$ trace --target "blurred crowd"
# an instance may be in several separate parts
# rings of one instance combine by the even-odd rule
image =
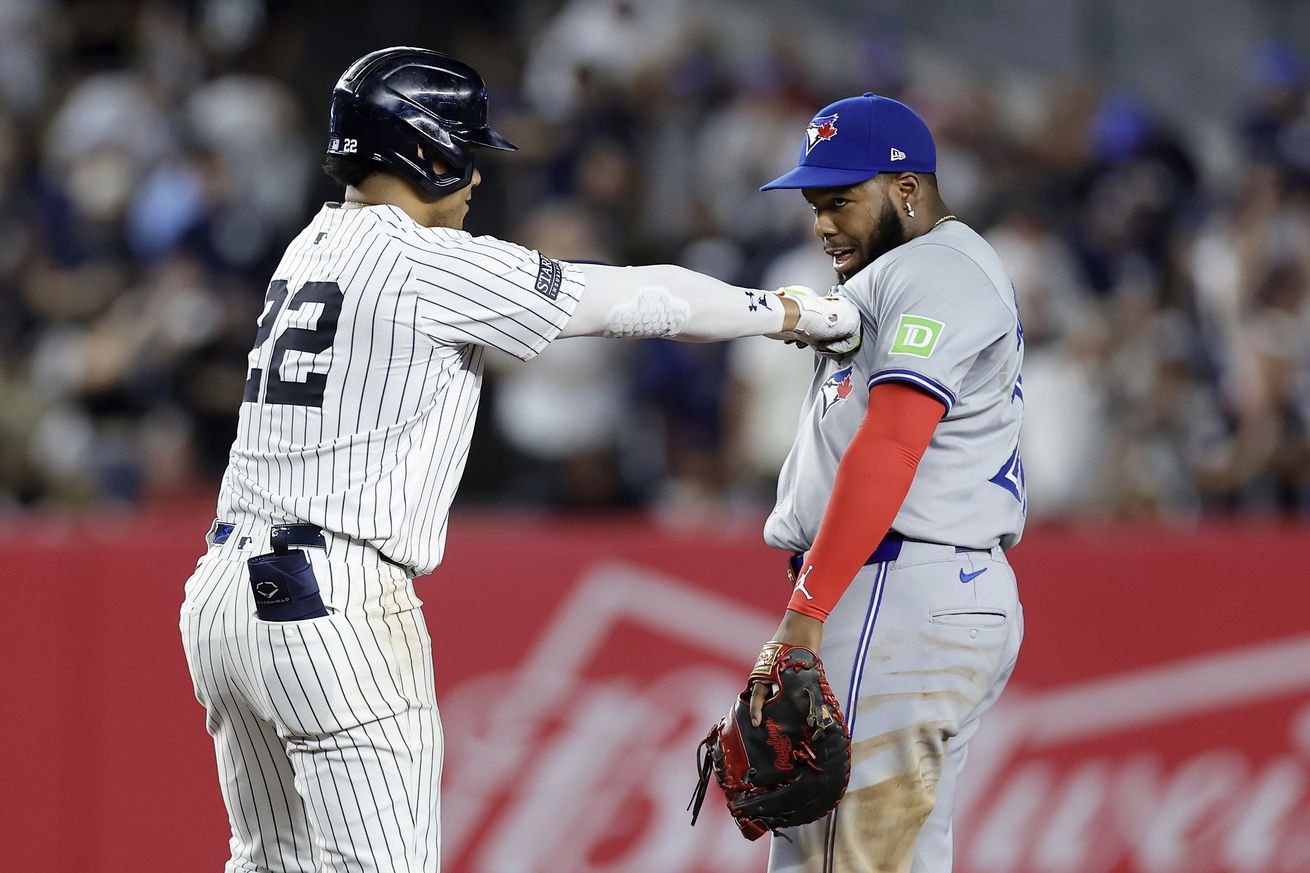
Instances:
[[[1310,83],[1303,57],[1274,42],[1253,50],[1245,114],[1224,121],[1217,141],[1198,141],[1185,119],[1167,116],[1131,92],[1079,77],[992,81],[968,71],[948,77],[949,53],[904,39],[896,29],[815,24],[805,34],[740,2],[559,0],[497,5],[438,34],[398,33],[391,40],[445,49],[478,66],[490,84],[493,120],[522,150],[487,163],[468,226],[562,257],[624,263],[677,262],[743,286],[833,283],[800,194],[755,189],[793,164],[806,121],[821,105],[868,89],[903,99],[922,113],[938,137],[940,187],[948,205],[996,246],[1016,285],[1026,336],[1024,461],[1033,516],[1188,516],[1205,510],[1310,513]],[[318,173],[330,84],[352,58],[379,45],[342,43],[344,53],[306,51],[315,23],[270,0],[163,2],[0,0],[0,507],[81,506],[211,497],[227,456],[263,291],[283,246],[333,189]],[[462,500],[581,509],[646,506],[678,519],[768,506],[811,367],[806,353],[761,339],[710,345],[570,339],[528,363],[493,361]]]

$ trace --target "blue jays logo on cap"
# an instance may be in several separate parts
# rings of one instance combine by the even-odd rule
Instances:
[[[825,417],[830,408],[850,395],[853,388],[852,374],[854,365],[849,365],[844,368],[833,373],[823,384],[821,390],[823,402],[823,410],[821,414],[821,419]]]
[[[823,116],[818,116],[811,120],[805,132],[806,137],[805,154],[807,155],[819,144],[832,139],[837,135],[838,131],[835,123],[840,115],[832,114]]]

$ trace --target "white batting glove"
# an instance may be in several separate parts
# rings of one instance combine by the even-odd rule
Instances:
[[[851,302],[840,296],[819,296],[812,290],[803,286],[785,286],[774,291],[778,296],[793,300],[800,309],[800,317],[793,330],[768,335],[772,338],[801,343],[814,347],[820,353],[836,357],[851,353],[859,347],[861,340],[861,321],[859,312]]]

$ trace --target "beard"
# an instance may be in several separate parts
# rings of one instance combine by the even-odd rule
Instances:
[[[871,262],[891,250],[909,241],[910,236],[901,223],[899,213],[889,199],[885,200],[880,214],[877,229],[866,242],[868,262]]]
[[[839,274],[839,284],[843,284],[879,257],[897,247],[909,241],[910,236],[901,223],[899,213],[889,197],[883,202],[875,231],[864,242],[862,249],[863,260],[856,269],[850,270],[845,275]]]

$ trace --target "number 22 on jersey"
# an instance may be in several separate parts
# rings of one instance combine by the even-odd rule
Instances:
[[[284,378],[282,371],[288,352],[298,352],[313,356],[326,352],[333,345],[344,295],[336,282],[308,282],[290,295],[288,281],[274,279],[266,292],[265,310],[258,323],[250,371],[243,394],[243,401],[322,408],[327,374],[308,370],[308,362],[300,364],[304,379]],[[255,366],[263,357],[263,349],[272,337],[282,311],[301,312],[309,304],[318,304],[318,311],[309,327],[290,327],[286,318],[275,341],[266,369]]]

